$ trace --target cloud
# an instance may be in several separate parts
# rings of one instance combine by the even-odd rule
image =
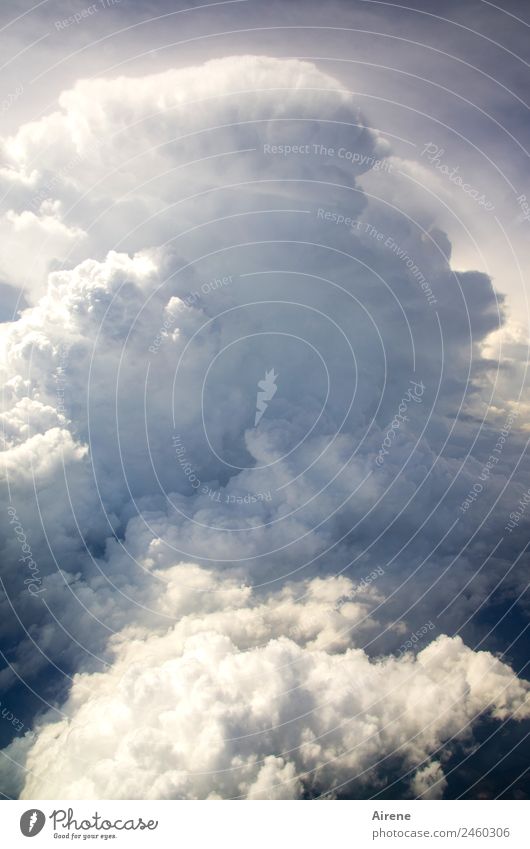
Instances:
[[[219,609],[181,616],[179,623],[162,634],[135,627],[113,639],[112,664],[107,672],[76,675],[60,721],[40,723],[37,740],[27,755],[23,798],[290,798],[347,792],[353,785],[383,787],[386,763],[393,758],[411,775],[410,794],[435,797],[445,782],[440,762],[430,760],[447,741],[469,740],[471,724],[484,713],[501,720],[512,715],[520,719],[530,716],[529,685],[516,679],[511,669],[487,652],[472,652],[459,638],[439,637],[414,657],[408,654],[371,661],[363,650],[344,646],[363,608],[354,600],[343,600],[351,585],[346,579],[317,579],[304,586],[304,601],[295,600],[294,587],[269,597],[264,604],[250,597],[246,589],[225,588],[222,578],[195,569],[194,579],[204,590],[218,592]],[[171,583],[192,578],[192,568],[175,569]]]
[[[14,203],[8,221],[23,234],[2,274],[14,286],[28,275],[31,304],[15,322],[2,326],[6,482],[21,531],[5,520],[2,628],[10,659],[1,680],[14,693],[20,681],[60,692],[61,707],[37,721],[38,741],[14,742],[6,755],[27,762],[26,796],[238,796],[318,794],[356,779],[381,787],[386,757],[411,771],[410,793],[434,797],[445,788],[440,748],[446,741],[468,739],[475,716],[526,717],[526,683],[490,653],[471,650],[455,632],[499,586],[512,599],[523,586],[511,539],[494,548],[515,497],[524,491],[523,436],[516,424],[493,455],[513,403],[488,345],[504,321],[504,306],[486,274],[452,269],[450,244],[423,204],[401,203],[393,180],[385,194],[389,144],[367,127],[352,97],[333,79],[305,61],[236,57],[143,77],[81,81],[60,96],[59,109],[2,141]],[[39,571],[39,598],[28,592],[20,554],[22,532]],[[34,268],[16,259],[37,227],[47,241]],[[438,623],[415,655],[392,655],[433,617]],[[276,388],[256,423],[256,399],[265,375],[274,370]],[[473,620],[464,634],[468,643],[483,632]],[[467,499],[482,479],[481,499]]]
[[[26,294],[42,291],[42,283],[53,260],[60,260],[68,255],[73,246],[83,241],[85,234],[79,227],[66,225],[62,219],[60,201],[48,201],[41,204],[37,214],[29,209],[19,213],[10,210],[0,218],[0,232],[3,246],[0,264],[0,273],[4,279],[13,285],[25,289]],[[35,249],[29,253],[27,249],[30,243]]]
[[[256,194],[300,198],[303,188],[274,185],[275,180],[312,177],[312,157],[305,155],[297,159],[261,153],[279,140],[283,146],[298,139],[301,127],[306,144],[318,143],[321,122],[326,122],[328,143],[347,140],[364,159],[355,164],[339,160],[329,169],[331,176],[366,171],[376,136],[359,121],[359,112],[337,82],[308,62],[248,56],[209,61],[203,65],[134,78],[82,80],[60,96],[58,111],[26,124],[0,145],[6,164],[0,176],[13,207],[6,217],[13,230],[30,229],[39,246],[31,261],[24,261],[16,242],[1,268],[7,282],[20,286],[25,278],[33,298],[43,291],[45,264],[52,268],[53,260],[77,260],[88,255],[102,256],[119,241],[134,251],[174,236],[175,214],[183,231],[213,216],[237,193],[242,209],[252,201],[251,186],[257,180]],[[221,172],[226,186],[235,185],[220,201],[217,191]],[[383,152],[383,141],[376,142]]]
[[[371,661],[363,651],[352,646],[366,613],[366,597],[345,578],[314,579],[308,583],[291,585],[263,600],[252,596],[249,588],[192,565],[166,572],[165,610],[179,618],[178,624],[164,631],[132,627],[112,639],[112,664],[106,673],[77,674],[59,723],[52,716],[40,721],[37,741],[27,755],[24,798],[154,798],[235,796],[285,798],[332,791],[341,782],[379,783],[384,779],[375,762],[396,756],[409,770],[427,761],[413,776],[411,792],[433,792],[433,785],[444,780],[440,767],[429,760],[446,739],[468,739],[472,722],[485,711],[502,720],[511,715],[528,716],[527,685],[488,652],[473,653],[457,638],[440,637],[417,655]],[[8,753],[16,759],[21,747],[18,741]]]

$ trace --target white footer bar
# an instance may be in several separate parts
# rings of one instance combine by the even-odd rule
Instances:
[[[325,849],[336,846],[354,849],[394,847],[465,847],[504,847],[508,849],[522,849],[529,846],[528,825],[530,801],[429,801],[406,802],[338,801],[133,801],[3,802],[0,808],[2,847],[36,847],[86,845],[153,848],[178,847],[184,849],[225,846],[235,849]]]

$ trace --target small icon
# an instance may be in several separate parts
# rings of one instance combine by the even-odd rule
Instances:
[[[32,837],[40,833],[46,822],[46,817],[44,813],[37,809],[30,809],[22,814],[20,821],[20,828],[23,835],[27,837]]]
[[[265,378],[257,383],[259,390],[257,396],[255,422],[254,426],[256,427],[264,414],[268,406],[268,402],[273,398],[277,390],[277,387],[275,382],[278,376],[273,369],[265,372]]]

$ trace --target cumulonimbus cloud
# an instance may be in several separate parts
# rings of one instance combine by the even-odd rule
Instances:
[[[450,739],[466,739],[476,716],[527,718],[526,686],[505,663],[433,628],[415,659],[398,648],[446,605],[453,629],[509,571],[506,592],[517,593],[521,577],[503,548],[476,578],[476,565],[524,486],[521,473],[506,493],[514,451],[503,446],[486,473],[478,446],[495,445],[512,407],[500,402],[491,424],[480,421],[499,375],[480,349],[504,320],[502,303],[485,274],[451,269],[449,241],[424,218],[408,218],[383,191],[389,144],[365,124],[351,95],[310,63],[239,56],[145,78],[83,81],[61,96],[58,111],[3,141],[13,202],[6,236],[43,231],[36,263],[18,264],[18,241],[2,276],[14,286],[29,280],[32,304],[15,323],[2,326],[5,456],[10,502],[39,571],[38,594],[27,593],[15,520],[6,522],[3,637],[11,644],[13,662],[2,674],[7,687],[26,680],[38,689],[51,668],[59,683],[77,673],[61,707],[37,720],[38,739],[11,744],[3,768],[25,797],[293,796],[333,792],[342,782],[380,783],[379,763],[395,756],[410,774],[411,792],[435,795],[445,786],[438,749]],[[469,556],[464,554],[472,518],[497,499],[501,505]],[[255,414],[260,380],[273,369],[277,387],[258,423]],[[379,194],[361,189],[361,177],[378,172]],[[377,579],[360,600],[354,586],[372,572]],[[472,491],[482,493],[476,512],[463,506]],[[507,445],[521,447],[522,439],[514,423]],[[43,153],[41,138],[56,140]]]

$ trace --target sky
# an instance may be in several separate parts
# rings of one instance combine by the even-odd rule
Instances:
[[[0,14],[4,58],[0,76],[0,320],[3,459],[0,624],[0,791],[6,799],[528,798],[529,675],[527,654],[529,525],[527,232],[530,222],[527,139],[528,13],[525,4],[351,2],[197,2],[12,2]]]

